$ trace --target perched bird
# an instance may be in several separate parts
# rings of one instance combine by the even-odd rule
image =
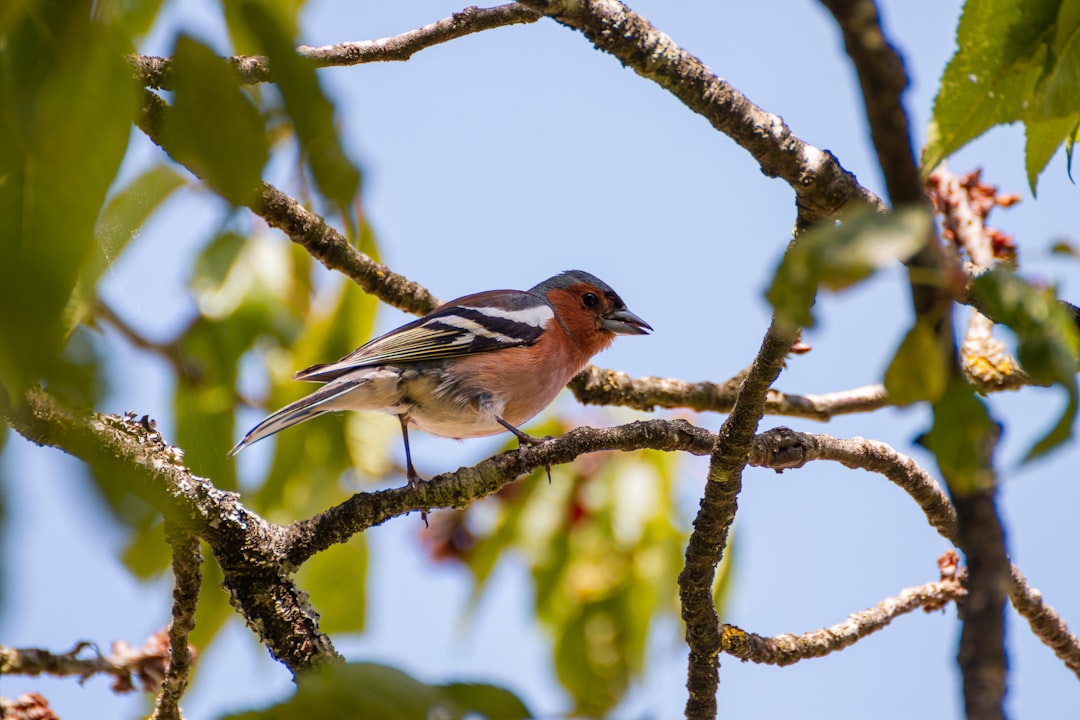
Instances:
[[[380,410],[399,417],[405,447],[408,482],[415,484],[419,479],[412,462],[408,432],[410,425],[435,435],[454,438],[482,437],[508,431],[516,435],[522,447],[543,442],[518,429],[550,404],[562,388],[599,352],[609,346],[617,334],[645,335],[653,328],[627,308],[623,301],[607,284],[585,271],[569,270],[539,283],[528,291],[499,290],[477,293],[448,302],[423,317],[368,342],[336,362],[312,366],[295,374],[294,379],[326,383],[318,390],[278,410],[251,429],[229,454],[233,455],[254,442],[323,413],[346,410]]]

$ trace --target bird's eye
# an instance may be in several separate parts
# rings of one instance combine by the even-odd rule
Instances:
[[[587,292],[582,296],[582,300],[583,304],[586,308],[592,308],[596,307],[599,303],[599,297],[595,294],[591,292]]]

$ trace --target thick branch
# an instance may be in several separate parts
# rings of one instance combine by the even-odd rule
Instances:
[[[750,153],[768,176],[783,179],[795,190],[800,213],[812,220],[834,217],[849,202],[861,202],[881,207],[881,200],[857,183],[832,154],[808,144],[793,134],[780,117],[763,110],[645,19],[615,0],[523,0],[521,4],[550,16],[562,24],[579,30],[599,49],[609,53],[640,75],[659,84]]]
[[[725,550],[729,531],[737,509],[737,497],[742,485],[742,472],[752,448],[757,426],[763,414],[767,390],[777,378],[797,333],[795,328],[781,327],[774,317],[760,349],[744,380],[734,407],[721,427],[712,455],[707,482],[686,551],[686,564],[678,579],[683,619],[686,625],[686,638],[690,650],[687,686],[689,695],[685,711],[688,718],[711,718],[716,716],[716,693],[719,680],[717,656],[721,647],[719,620],[713,600],[712,589],[716,568]]]
[[[773,637],[766,637],[746,632],[733,625],[723,624],[721,630],[723,651],[744,661],[782,666],[793,664],[803,659],[821,657],[850,646],[862,638],[885,627],[898,617],[922,607],[936,609],[965,596],[966,591],[960,581],[954,579],[930,583],[901,591],[898,596],[884,600],[872,608],[852,614],[842,623],[800,635],[784,634]]]
[[[276,658],[295,671],[337,657],[329,638],[319,631],[318,618],[307,599],[282,570],[273,552],[281,536],[281,530],[241,505],[237,495],[216,489],[209,480],[194,475],[182,464],[183,452],[166,444],[145,417],[139,422],[132,413],[122,417],[107,415],[81,415],[65,407],[40,390],[30,390],[18,408],[0,405],[0,417],[22,435],[36,444],[55,446],[89,463],[103,475],[128,485],[131,492],[157,508],[171,523],[208,541],[223,571],[231,602]]]
[[[296,53],[311,60],[316,67],[347,66],[380,61],[405,61],[418,51],[471,34],[510,25],[535,22],[542,16],[515,3],[489,8],[468,7],[452,16],[395,36],[366,41],[348,42],[322,47],[299,46]],[[138,80],[144,86],[162,89],[171,89],[172,58],[134,55],[128,57]],[[259,56],[235,56],[229,59],[241,81],[247,85],[274,81],[267,57]]]

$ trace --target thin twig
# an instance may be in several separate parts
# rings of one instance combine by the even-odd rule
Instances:
[[[844,622],[801,635],[783,634],[773,637],[766,637],[746,632],[728,623],[721,626],[722,650],[744,661],[781,666],[793,664],[803,659],[821,657],[850,646],[862,638],[884,628],[898,617],[920,608],[939,608],[966,595],[966,591],[960,581],[954,579],[928,583],[921,586],[904,589],[895,597],[885,599],[872,608],[851,614]]]
[[[503,26],[535,22],[543,16],[515,3],[489,8],[468,7],[446,18],[398,35],[374,40],[351,42],[319,47],[300,46],[296,54],[311,60],[316,67],[346,66],[372,62],[405,61],[418,51],[468,35]],[[159,89],[172,89],[172,58],[132,55],[128,57],[138,80],[144,86]],[[228,58],[242,83],[253,84],[275,81],[267,58],[262,56],[235,56]]]
[[[200,566],[202,559],[199,539],[194,535],[178,527],[170,521],[166,521],[165,531],[166,539],[172,550],[172,567],[174,579],[172,618],[168,631],[170,646],[170,658],[150,720],[182,720],[183,716],[178,704],[189,682],[193,653],[188,640],[189,635],[195,624],[195,613],[201,582]]]

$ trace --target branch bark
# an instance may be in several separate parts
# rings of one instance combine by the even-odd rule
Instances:
[[[721,626],[722,650],[744,661],[781,666],[790,665],[804,659],[822,657],[850,646],[859,640],[885,627],[898,617],[922,607],[928,610],[941,608],[950,601],[958,601],[966,596],[966,590],[960,581],[955,579],[935,582],[903,590],[895,597],[885,599],[874,607],[850,615],[844,622],[800,635],[784,634],[773,637],[766,637],[747,632],[727,623]]]
[[[813,221],[834,217],[851,201],[882,207],[881,200],[858,183],[830,152],[818,149],[794,135],[781,118],[758,107],[737,89],[714,74],[712,70],[641,16],[615,0],[523,0],[520,4],[551,17],[560,23],[580,31],[599,49],[610,54],[643,77],[657,83],[751,154],[759,164],[764,174],[785,180],[796,193],[799,214]]]
[[[686,714],[687,718],[711,718],[717,715],[716,693],[719,681],[719,667],[717,656],[721,648],[718,617],[712,594],[715,571],[726,547],[728,534],[737,509],[737,497],[742,487],[742,472],[752,448],[757,426],[763,415],[767,391],[778,376],[784,361],[797,335],[797,328],[782,326],[775,318],[766,333],[761,347],[742,384],[735,406],[721,427],[713,451],[705,489],[686,550],[686,564],[678,579],[679,591],[689,653]]]
[[[299,55],[309,59],[318,67],[348,66],[372,62],[405,61],[421,50],[478,32],[510,25],[536,22],[543,16],[515,3],[510,3],[490,8],[469,7],[446,18],[395,36],[366,41],[346,42],[329,46],[315,47],[301,46],[296,50]],[[138,80],[143,86],[160,89],[171,89],[172,58],[133,55],[128,57]],[[229,59],[242,83],[255,84],[275,81],[268,60],[262,56],[234,56]]]

